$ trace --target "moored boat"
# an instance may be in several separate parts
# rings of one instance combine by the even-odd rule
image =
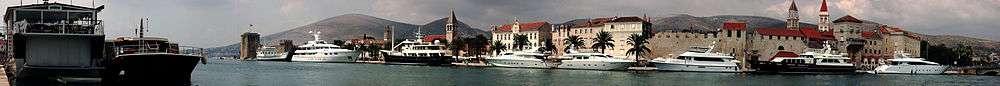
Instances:
[[[877,67],[869,73],[882,74],[943,74],[949,66],[941,65],[937,63],[924,60],[920,58],[911,58],[908,53],[900,52],[902,51],[897,51],[893,59],[889,59],[889,64],[884,64]]]
[[[320,32],[309,32],[313,34],[314,40],[306,42],[306,44],[298,46],[294,52],[292,56],[291,61],[298,62],[355,62],[359,58],[360,52],[353,50],[348,49],[331,43],[327,43],[326,41],[320,39]]]
[[[657,68],[657,70],[664,71],[675,71],[698,72],[739,72],[738,61],[734,60],[733,61],[734,57],[725,54],[719,53],[715,53],[711,52],[712,48],[696,47],[692,47],[686,52],[681,54],[675,58],[658,58],[651,61]]]
[[[446,46],[440,43],[436,42],[424,42],[419,39],[423,38],[418,30],[417,34],[417,39],[408,39],[397,44],[393,46],[391,50],[381,50],[383,56],[386,64],[392,64],[415,65],[451,65],[452,57],[451,55],[447,54]]]
[[[638,62],[631,60],[615,58],[611,55],[600,53],[568,53],[557,58],[563,59],[567,59],[558,61],[558,66],[555,68],[566,69],[574,69],[597,70],[624,70]]]
[[[485,58],[487,63],[494,66],[501,67],[522,68],[551,68],[554,66],[550,66],[545,60],[546,55],[538,53],[526,52],[505,52],[500,54],[500,56],[492,57]]]

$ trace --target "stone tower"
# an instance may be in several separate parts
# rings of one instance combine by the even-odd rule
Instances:
[[[792,0],[792,2],[788,11],[788,18],[786,22],[787,22],[787,28],[794,29],[798,29],[799,27],[798,19],[799,21],[798,15],[798,11],[795,3],[794,0]]]
[[[822,0],[819,14],[818,29],[820,31],[828,31],[832,30],[830,28],[831,23],[830,25],[828,18],[829,20],[829,13],[828,13],[826,0]]]
[[[461,33],[456,31],[457,28],[456,23],[458,22],[455,15],[454,10],[452,10],[448,19],[447,23],[445,27],[446,31],[446,37],[447,43],[451,43],[455,40],[457,40]]]
[[[392,26],[388,25],[386,25],[384,29],[385,33],[384,31],[383,41],[386,43],[384,44],[390,46],[394,45],[393,28]]]
[[[243,33],[241,36],[240,48],[239,59],[246,60],[252,60],[256,58],[257,50],[260,45],[259,43],[259,39],[260,35],[259,34],[252,31],[250,31]]]

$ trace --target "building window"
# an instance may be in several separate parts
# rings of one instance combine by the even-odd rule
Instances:
[[[727,37],[732,37],[732,34],[730,30],[727,30],[726,33],[727,33]]]
[[[737,30],[736,33],[736,37],[738,38],[742,37],[740,36],[742,35],[740,30]]]
[[[778,46],[778,48],[776,49],[780,50],[784,50],[786,49],[782,46]]]

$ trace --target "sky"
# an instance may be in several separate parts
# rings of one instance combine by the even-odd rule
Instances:
[[[423,24],[448,16],[449,11],[454,10],[459,20],[478,28],[484,28],[494,25],[509,23],[516,17],[522,22],[535,21],[547,21],[553,23],[560,23],[574,19],[617,16],[638,16],[667,17],[679,14],[687,14],[695,16],[738,15],[764,16],[784,20],[791,0],[52,0],[52,2],[67,3],[89,7],[93,4],[107,6],[98,16],[105,21],[105,32],[109,37],[134,36],[133,29],[138,27],[139,18],[150,18],[148,36],[166,37],[179,44],[200,47],[217,47],[237,43],[240,33],[251,31],[267,35],[283,31],[335,16],[347,14],[364,14],[395,21],[413,24]],[[829,0],[828,2],[831,21],[842,16],[849,15],[862,19],[899,27],[912,32],[935,35],[959,35],[1000,41],[1000,23],[1000,0]],[[818,20],[819,0],[796,0],[801,22],[814,23]],[[42,0],[1,0],[3,6],[14,6],[23,3],[27,4],[40,3]]]

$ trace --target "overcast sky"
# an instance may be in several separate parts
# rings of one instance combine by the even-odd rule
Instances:
[[[237,43],[241,32],[246,32],[249,24],[255,25],[253,31],[268,35],[327,18],[345,14],[364,14],[411,24],[422,24],[447,16],[449,10],[455,10],[459,20],[478,28],[484,28],[490,25],[508,23],[516,16],[522,21],[548,21],[554,23],[560,23],[573,19],[615,16],[640,16],[644,14],[659,17],[665,17],[677,14],[688,14],[696,16],[735,15],[745,15],[764,16],[784,20],[790,1],[786,0],[95,0],[97,6],[104,5],[108,8],[98,15],[105,20],[107,37],[132,36],[132,29],[136,28],[140,18],[150,18],[151,36],[167,37],[184,45],[191,45],[201,47],[214,47]],[[958,35],[996,40],[1000,40],[1000,23],[1000,0],[832,0],[828,2],[832,20],[848,14],[858,18],[901,27],[907,30],[920,33]],[[819,19],[817,15],[820,0],[797,0],[801,22],[814,23]],[[22,1],[27,4],[38,3],[42,0],[2,0],[4,6],[18,5]],[[69,3],[91,7],[91,0],[53,0],[54,2]]]

